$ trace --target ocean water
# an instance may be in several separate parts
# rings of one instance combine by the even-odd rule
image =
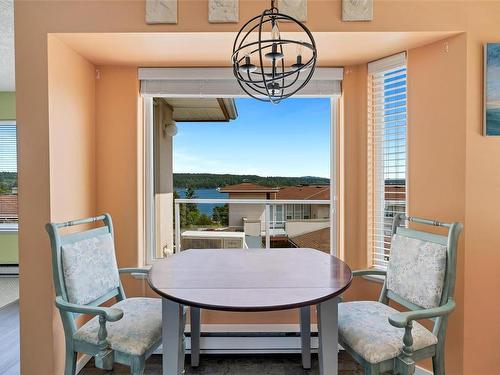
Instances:
[[[229,193],[221,193],[216,189],[195,189],[195,193],[197,198],[202,199],[208,199],[212,198],[217,199],[224,199],[229,198]],[[223,204],[198,204],[198,207],[201,213],[205,214],[211,217],[212,216],[213,208],[217,206],[223,206]],[[179,194],[180,198],[185,198],[186,188],[175,188],[176,192]]]
[[[486,135],[493,135],[497,136],[500,135],[500,108],[488,108],[486,112]]]

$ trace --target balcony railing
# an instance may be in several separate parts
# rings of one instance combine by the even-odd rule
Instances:
[[[330,200],[305,200],[253,199],[189,199],[181,198],[175,200],[174,214],[175,220],[175,253],[182,251],[180,206],[183,204],[218,204],[241,205],[257,205],[264,206],[264,234],[259,229],[259,234],[265,236],[265,247],[270,249],[271,243],[271,236],[279,231],[283,231],[287,221],[285,217],[285,212],[281,212],[283,218],[271,218],[271,206],[296,204],[299,205],[328,205],[331,213],[331,204]],[[262,228],[260,219],[249,219],[245,222],[249,225],[258,223],[258,229]],[[322,219],[301,219],[305,222],[319,223]],[[297,222],[297,220],[290,220],[290,222]],[[328,217],[322,221],[330,220]],[[245,228],[245,223],[243,223],[243,228]],[[209,232],[206,237],[210,237]],[[273,211],[276,213],[276,207]]]

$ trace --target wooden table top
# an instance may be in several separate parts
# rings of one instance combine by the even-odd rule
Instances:
[[[336,258],[318,250],[299,248],[281,249],[204,249],[188,250],[154,263],[148,275],[148,282],[152,289],[163,297],[185,305],[217,310],[232,311],[268,311],[295,308],[319,303],[339,295],[348,288],[352,280],[351,270],[345,263]]]

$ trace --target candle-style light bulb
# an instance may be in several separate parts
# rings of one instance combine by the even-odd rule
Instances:
[[[272,40],[279,40],[280,38],[280,33],[278,25],[278,22],[275,20],[273,20],[272,23],[271,36]]]
[[[303,48],[302,41],[300,41],[300,42],[296,44],[297,57],[296,58],[296,63],[292,65],[292,69],[301,71],[307,69],[302,61],[302,54]]]
[[[300,42],[296,44],[296,52],[297,56],[302,56],[303,47],[302,43],[304,42],[302,41],[300,41]]]
[[[265,53],[265,57],[270,60],[281,60],[284,56],[282,52],[278,48],[280,44],[279,42],[280,38],[280,34],[278,26],[277,21],[273,19],[272,21],[271,38],[273,42],[271,46],[271,52]]]

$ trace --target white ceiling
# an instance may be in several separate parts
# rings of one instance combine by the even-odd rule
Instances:
[[[15,75],[14,52],[14,17],[13,0],[0,0],[0,91],[15,91]]]

